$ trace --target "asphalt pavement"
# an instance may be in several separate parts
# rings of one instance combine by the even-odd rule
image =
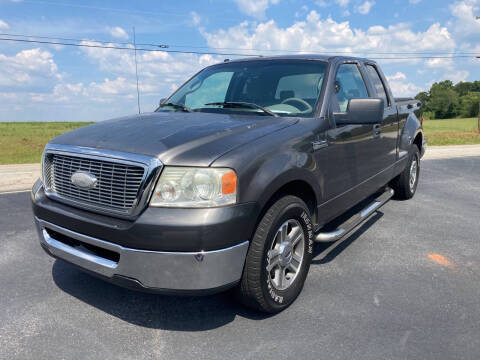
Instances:
[[[237,304],[226,294],[203,297],[172,297],[134,292],[106,283],[62,262],[48,257],[39,246],[31,214],[29,193],[0,194],[0,359],[304,359],[479,359],[480,352],[480,157],[422,161],[421,176],[416,196],[410,201],[391,201],[346,239],[333,245],[319,245],[302,294],[292,306],[280,314],[267,316],[252,312]]]

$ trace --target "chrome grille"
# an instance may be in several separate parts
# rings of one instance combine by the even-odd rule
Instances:
[[[48,192],[66,200],[92,207],[108,210],[115,212],[128,213],[136,206],[146,169],[142,166],[115,161],[55,153],[47,153],[44,158],[44,181]],[[82,189],[74,185],[71,181],[71,176],[77,171],[84,171],[93,174],[97,179],[96,187],[90,189]]]

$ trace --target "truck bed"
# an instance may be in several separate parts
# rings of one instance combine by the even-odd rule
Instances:
[[[398,112],[399,114],[403,114],[411,112],[414,112],[418,119],[419,118],[420,118],[421,113],[420,111],[422,103],[418,100],[413,98],[406,98],[402,97],[400,98],[394,98],[397,106]]]

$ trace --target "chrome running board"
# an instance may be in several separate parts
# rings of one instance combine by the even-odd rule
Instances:
[[[336,230],[329,232],[320,232],[315,235],[314,240],[316,242],[332,242],[336,241],[340,239],[349,233],[357,226],[367,219],[376,211],[382,206],[393,196],[394,192],[391,188],[386,188],[384,192],[379,196],[371,203],[359,212],[354,215],[347,220],[339,226]]]

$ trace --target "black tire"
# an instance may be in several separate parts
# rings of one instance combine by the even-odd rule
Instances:
[[[295,300],[302,290],[311,262],[313,247],[313,227],[309,210],[303,201],[298,197],[287,195],[276,201],[267,211],[258,225],[250,245],[241,281],[236,290],[242,303],[253,309],[269,313],[276,313],[285,309]],[[288,221],[292,221],[299,225],[296,229],[303,231],[303,251],[299,251],[304,256],[290,285],[284,290],[276,289],[267,269],[269,262],[267,254],[276,240],[277,230]]]
[[[395,192],[394,198],[400,200],[406,200],[411,199],[414,195],[416,191],[419,179],[420,173],[420,152],[417,146],[413,144],[410,152],[407,164],[405,168],[400,175],[399,175],[392,181],[390,185]],[[411,168],[414,161],[416,162],[416,174],[415,179],[412,186],[410,185],[411,175]]]

